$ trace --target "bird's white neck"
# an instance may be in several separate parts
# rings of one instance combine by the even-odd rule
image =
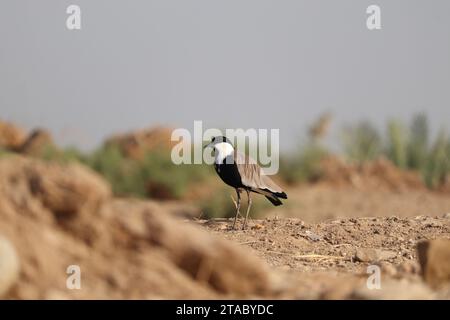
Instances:
[[[230,143],[224,142],[222,142],[215,145],[215,161],[217,164],[221,164],[224,160],[226,158],[234,153],[234,149],[232,145]]]

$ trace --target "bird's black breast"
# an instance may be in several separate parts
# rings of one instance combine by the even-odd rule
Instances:
[[[221,163],[215,163],[214,167],[217,173],[224,182],[229,185],[235,188],[239,188],[243,187],[238,169],[235,163],[229,163],[225,160]]]

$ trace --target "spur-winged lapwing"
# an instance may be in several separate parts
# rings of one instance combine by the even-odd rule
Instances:
[[[231,142],[225,136],[213,137],[211,143],[205,146],[204,148],[210,147],[214,148],[215,154],[215,160],[214,167],[216,172],[224,182],[234,188],[237,194],[236,213],[232,229],[235,229],[236,222],[240,209],[241,198],[240,193],[246,190],[248,201],[247,211],[242,229],[245,229],[252,201],[250,193],[253,192],[264,195],[273,205],[277,206],[283,204],[279,198],[287,199],[286,193],[264,173],[263,169],[251,158],[235,150]]]

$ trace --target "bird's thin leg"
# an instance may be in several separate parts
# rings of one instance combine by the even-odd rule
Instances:
[[[244,221],[243,228],[242,227],[243,231],[246,227],[248,217],[249,213],[252,203],[252,201],[250,193],[248,190],[246,190],[247,194],[248,202],[246,216]]]
[[[233,224],[232,229],[235,230],[235,226],[237,218],[240,213],[240,206],[241,200],[240,193],[239,189],[236,189],[237,196],[236,213]]]
[[[232,195],[231,194],[231,198],[235,207],[236,210],[237,207],[237,203]]]

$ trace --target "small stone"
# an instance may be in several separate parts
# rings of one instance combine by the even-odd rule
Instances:
[[[311,241],[315,242],[321,240],[322,238],[321,236],[314,233],[308,230],[305,232],[305,236]]]
[[[263,226],[265,225],[260,224],[256,224],[250,228],[258,230],[266,228]]]
[[[430,221],[426,223],[425,222],[425,227],[429,228],[434,227],[443,227],[443,223],[439,221]]]
[[[358,248],[356,251],[355,255],[355,259],[356,261],[365,262],[374,262],[392,259],[392,258],[396,257],[397,253],[390,251],[371,248]]]
[[[443,218],[447,219],[450,219],[450,212],[445,214],[444,213]]]
[[[288,271],[292,269],[291,266],[287,265],[283,265],[278,268],[282,271]]]

